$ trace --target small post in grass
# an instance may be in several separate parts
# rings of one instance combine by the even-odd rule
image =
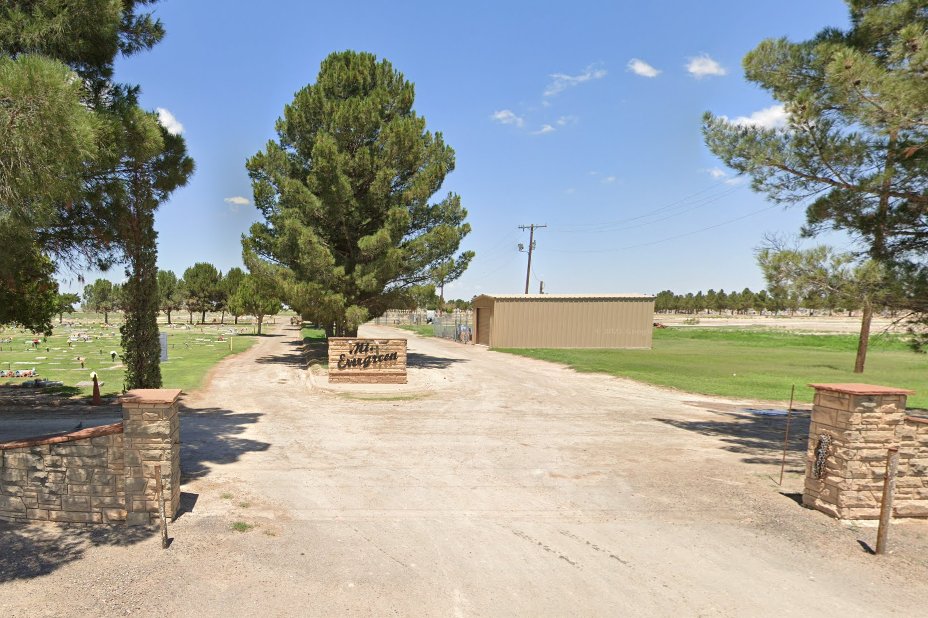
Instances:
[[[783,451],[781,463],[781,470],[779,482],[779,485],[782,486],[785,468],[785,462],[787,454],[792,406],[793,408],[795,389],[795,385],[792,385],[789,406],[787,411],[787,415],[785,433]]]
[[[876,548],[874,553],[878,555],[885,553],[889,529],[892,513],[892,507],[894,495],[895,481],[899,459],[898,447],[888,448],[886,469],[884,481]]]
[[[162,542],[162,549],[167,549],[169,545],[166,517],[166,513],[165,502],[163,492],[163,486],[160,465],[155,465],[154,469],[156,478],[156,491],[158,495],[159,508]]]

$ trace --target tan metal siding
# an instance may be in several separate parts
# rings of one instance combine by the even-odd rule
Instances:
[[[487,304],[488,297],[482,297],[479,306],[492,306],[492,323],[489,341],[491,347],[511,348],[651,348],[654,299],[628,298],[564,298],[512,300],[495,299]]]
[[[473,306],[475,313],[475,329],[476,331],[474,339],[477,344],[492,346],[493,319],[494,299],[486,296],[481,296],[474,299]]]

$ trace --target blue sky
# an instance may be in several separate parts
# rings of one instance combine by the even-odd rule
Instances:
[[[257,218],[244,162],[274,136],[273,124],[296,91],[315,79],[321,60],[334,50],[366,50],[388,60],[416,85],[416,111],[456,150],[457,166],[443,188],[461,195],[473,229],[462,246],[478,253],[468,273],[446,289],[446,296],[467,298],[485,292],[517,293],[524,287],[526,257],[515,246],[529,237],[516,226],[532,223],[549,225],[537,232],[531,288],[536,292],[541,279],[550,293],[691,291],[764,287],[752,253],[767,233],[795,234],[804,219],[802,209],[774,206],[726,171],[701,142],[700,119],[706,109],[745,122],[775,122],[782,118],[769,95],[744,81],[740,59],[765,37],[809,38],[825,26],[847,27],[846,5],[839,0],[590,2],[392,2],[329,3],[164,0],[154,7],[168,34],[154,50],[118,62],[117,79],[142,85],[142,106],[163,109],[180,125],[197,166],[195,177],[158,210],[159,266],[179,273],[197,261],[210,261],[222,270],[241,265],[240,237]]]

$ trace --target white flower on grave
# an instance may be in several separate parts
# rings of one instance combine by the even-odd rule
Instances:
[[[97,374],[94,370],[94,372],[91,372],[90,376],[91,380],[97,378]]]

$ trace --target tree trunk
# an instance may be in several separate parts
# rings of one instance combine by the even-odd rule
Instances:
[[[206,311],[204,309],[201,313],[201,320],[200,324],[205,324],[205,315]]]
[[[63,320],[63,313],[59,313],[59,324],[62,324]]]
[[[237,321],[239,316],[235,315],[234,318],[234,323],[236,326],[238,322]]]
[[[225,309],[223,309],[221,313],[221,319],[220,324],[224,324],[224,319]]]
[[[108,326],[108,311],[104,310],[104,321]]]
[[[863,308],[860,332],[856,357],[855,362],[854,373],[863,373],[865,365],[867,351],[873,311],[870,301],[868,299],[864,304]]]
[[[171,319],[171,310],[167,310],[166,312],[167,316],[167,321],[168,325],[171,325],[172,324]]]
[[[261,336],[261,331],[263,319],[263,315],[256,315],[257,323],[257,334]]]
[[[192,311],[188,311],[189,315],[189,324],[192,325],[193,323],[193,313]]]

